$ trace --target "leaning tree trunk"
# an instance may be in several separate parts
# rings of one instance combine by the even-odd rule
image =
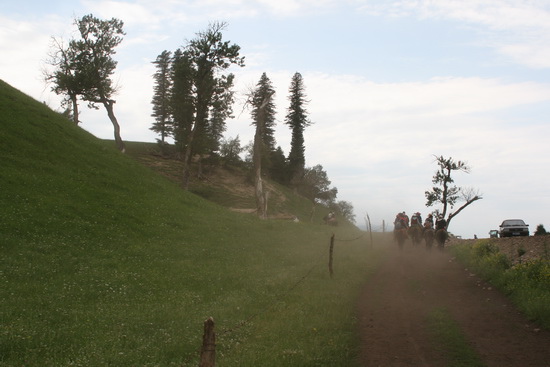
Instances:
[[[198,108],[194,123],[190,131],[187,139],[187,143],[183,159],[183,186],[185,190],[189,189],[191,159],[191,157],[193,149],[192,150],[195,135],[198,128],[199,124],[203,123],[206,115],[206,110],[204,109]]]
[[[72,104],[73,112],[73,122],[76,124],[74,125],[78,125],[79,121],[79,116],[78,103],[77,96],[75,95],[71,95],[70,98]]]
[[[114,100],[104,99],[103,103],[107,111],[109,117],[114,127],[114,136],[116,145],[119,150],[123,153],[125,152],[125,147],[124,143],[121,138],[120,133],[120,127],[116,118],[114,114],[113,108]]]
[[[263,184],[261,174],[261,150],[262,145],[261,136],[261,131],[263,124],[262,118],[258,118],[254,140],[253,153],[253,161],[255,176],[255,193],[257,208],[257,212],[259,217],[263,219],[267,218],[266,207],[266,198],[263,191]]]
[[[265,219],[267,218],[267,192],[263,192],[263,184],[261,174],[261,153],[263,144],[262,141],[262,132],[264,129],[266,117],[265,112],[265,108],[274,93],[265,96],[258,110],[254,140],[253,155],[253,160],[255,176],[255,192],[257,208],[257,212],[260,218]]]
[[[189,186],[190,172],[190,167],[191,153],[193,140],[195,129],[194,127],[190,132],[187,143],[183,159],[183,186],[185,190],[188,190]]]

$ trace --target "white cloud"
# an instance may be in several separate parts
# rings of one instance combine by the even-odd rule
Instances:
[[[49,93],[49,87],[45,84],[42,72],[48,57],[51,44],[51,37],[62,33],[63,28],[61,20],[54,16],[48,16],[40,18],[31,17],[25,20],[13,19],[0,15],[0,55],[0,78],[26,93],[30,94],[38,100],[45,101],[51,105],[57,105],[59,99]]]
[[[114,17],[122,19],[130,26],[143,24],[149,27],[153,24],[159,25],[167,20],[172,23],[179,22],[198,22],[245,18],[250,18],[265,13],[276,16],[300,16],[307,12],[328,9],[338,5],[339,1],[331,0],[189,0],[184,2],[175,0],[139,0],[131,3],[123,1],[111,0],[94,1],[86,0],[82,2],[88,11],[93,11],[96,15],[107,18]]]
[[[155,11],[139,3],[132,3],[112,0],[94,1],[85,0],[83,3],[84,8],[93,12],[94,16],[104,19],[116,18],[124,20],[124,24],[132,27],[141,26],[145,26],[149,27],[157,25],[162,21],[157,15]]]
[[[545,69],[550,67],[550,44],[549,46],[550,36],[542,40],[533,41],[528,43],[512,43],[498,46],[499,52],[507,56],[515,62],[519,64],[524,64],[524,65],[534,69]]]
[[[266,7],[270,13],[277,15],[292,16],[304,15],[304,12],[321,11],[334,7],[339,2],[332,0],[258,0],[256,1]]]
[[[465,24],[476,27],[484,39],[483,44],[493,48],[513,61],[531,68],[550,68],[550,14],[550,4],[538,1],[510,0],[440,0],[436,1],[424,0],[397,0],[380,3],[361,2],[363,11],[373,15],[380,16],[399,17],[414,16],[422,20],[430,19],[443,20],[449,19],[463,25]]]

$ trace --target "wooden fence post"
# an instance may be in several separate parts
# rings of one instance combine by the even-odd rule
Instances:
[[[333,275],[333,255],[334,243],[334,239],[335,235],[333,234],[332,234],[330,242],[329,257],[329,270],[330,276],[332,279]]]
[[[369,215],[368,216],[368,212],[366,215],[368,222],[368,228],[370,236],[370,243],[371,249],[373,245],[372,228]]]
[[[201,354],[199,367],[215,367],[215,342],[214,321],[212,317],[209,317],[204,323],[204,328],[203,343],[201,349]]]

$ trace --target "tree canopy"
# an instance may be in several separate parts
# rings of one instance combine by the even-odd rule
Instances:
[[[171,132],[177,146],[183,154],[183,178],[184,186],[188,188],[189,176],[189,168],[191,157],[195,155],[201,157],[205,154],[219,150],[225,129],[226,119],[232,117],[232,107],[234,96],[232,89],[234,82],[234,74],[226,72],[232,65],[244,66],[244,57],[240,55],[240,46],[223,40],[223,31],[226,27],[226,23],[215,22],[209,25],[207,30],[199,33],[182,48],[175,51],[171,63],[170,73],[171,81],[171,89],[168,96],[172,125]],[[161,111],[164,98],[153,99],[154,111]],[[155,81],[157,90],[161,90],[164,79],[156,77]],[[166,51],[157,58],[164,60]]]
[[[120,136],[120,127],[114,113],[114,104],[113,95],[118,91],[111,78],[118,64],[113,58],[117,46],[122,42],[124,33],[122,21],[115,18],[108,20],[102,20],[90,14],[74,21],[81,38],[70,40],[66,48],[61,41],[54,39],[51,63],[55,70],[47,74],[46,79],[54,84],[52,90],[58,94],[64,94],[67,101],[71,102],[75,124],[78,123],[78,96],[88,102],[88,106],[97,109],[97,104],[102,104],[105,108],[114,128],[114,136],[117,147],[124,152],[124,144]]]

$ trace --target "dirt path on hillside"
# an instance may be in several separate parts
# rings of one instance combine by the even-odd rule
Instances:
[[[485,365],[491,367],[522,367],[529,366],[550,367],[550,332],[538,329],[534,324],[527,321],[511,304],[506,298],[466,269],[447,254],[436,250],[428,252],[422,247],[414,248],[408,243],[403,251],[399,251],[396,245],[390,243],[387,257],[365,287],[359,303],[359,319],[362,343],[361,365],[366,367],[413,366],[448,366],[452,364],[434,341],[429,320],[435,310],[445,310],[459,326],[471,347],[476,351]]]

